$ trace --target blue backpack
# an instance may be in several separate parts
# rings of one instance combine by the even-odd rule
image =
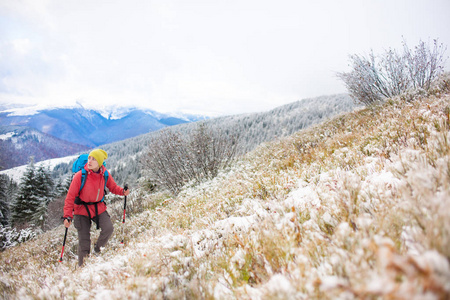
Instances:
[[[88,161],[89,154],[85,153],[80,155],[74,162],[72,166],[72,170],[73,174],[77,173],[77,172],[81,171],[81,183],[78,195],[80,194],[81,191],[84,186],[86,181],[87,173],[84,167]],[[78,196],[75,200],[75,204],[84,205],[90,218],[94,220],[97,225],[97,229],[99,229],[98,218],[97,208],[97,204],[104,201],[104,197],[98,202],[90,202],[88,203],[81,200]],[[95,205],[96,212],[96,216],[91,217],[90,212],[87,205]],[[109,174],[107,170],[105,170],[104,175],[105,186],[104,187],[104,195],[106,195],[106,182],[107,184]],[[104,167],[106,162],[103,162]]]

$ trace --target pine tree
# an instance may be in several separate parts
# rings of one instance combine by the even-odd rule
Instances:
[[[24,174],[21,179],[19,186],[19,190],[16,198],[11,207],[11,218],[14,225],[32,222],[35,218],[34,214],[37,212],[41,204],[40,200],[36,193],[37,187],[36,175],[35,174],[36,172],[33,159],[31,159],[29,164]]]
[[[64,178],[59,178],[55,187],[54,197],[58,197],[65,196],[67,193],[71,183],[72,179],[72,177],[71,176],[67,176]]]
[[[35,174],[36,188],[34,192],[35,196],[39,199],[39,204],[35,214],[33,215],[32,220],[35,225],[43,226],[44,222],[47,215],[47,209],[48,205],[53,198],[53,191],[54,185],[53,181],[51,177],[49,168],[45,168],[41,165],[37,170]]]
[[[8,185],[9,179],[7,175],[0,174],[0,225],[7,226],[9,223],[10,214],[10,210],[9,203],[7,195]]]
[[[46,203],[50,202],[53,197],[54,197],[53,193],[54,183],[52,178],[51,177],[51,172],[49,168],[45,168],[41,166],[37,169],[36,174],[36,180],[38,187],[36,191],[36,194],[43,199]]]

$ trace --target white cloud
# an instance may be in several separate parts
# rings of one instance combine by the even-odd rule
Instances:
[[[283,0],[277,1],[213,1],[209,0],[183,1],[179,0],[157,1],[95,1],[20,0],[0,2],[0,102],[23,101],[54,103],[81,100],[90,103],[141,103],[160,111],[181,110],[212,111],[223,114],[264,110],[303,98],[335,93],[344,92],[344,86],[335,78],[335,73],[347,70],[348,54],[382,51],[390,47],[400,47],[402,36],[413,46],[420,39],[436,38],[450,46],[450,37],[447,33],[450,23],[447,13],[450,7],[448,1],[403,0],[343,1],[324,0],[312,1]]]
[[[17,53],[20,55],[25,55],[29,53],[29,52],[32,48],[31,43],[29,39],[16,39],[11,42],[14,49],[16,53]]]

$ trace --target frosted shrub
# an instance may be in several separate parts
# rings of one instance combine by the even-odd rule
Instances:
[[[238,137],[234,135],[228,135],[221,130],[208,128],[205,124],[201,124],[193,132],[185,136],[178,132],[173,131],[169,129],[161,131],[150,143],[147,153],[143,156],[142,163],[144,168],[147,172],[150,179],[159,186],[169,191],[174,194],[178,194],[183,186],[187,183],[192,182],[196,184],[200,183],[203,179],[211,179],[217,176],[219,170],[229,165],[236,155],[238,146]]]
[[[434,40],[432,49],[427,43],[421,41],[412,51],[404,42],[404,52],[400,53],[393,49],[390,49],[380,56],[376,56],[372,53],[367,57],[356,55],[350,56],[352,70],[347,73],[338,73],[337,75],[345,84],[352,98],[366,105],[370,105],[401,94],[406,92],[411,89],[428,91],[431,87],[431,84],[443,73],[445,60],[444,55],[446,48],[441,44]]]
[[[12,228],[8,226],[4,228],[1,224],[0,227],[0,251],[2,251],[6,249],[7,248],[15,246],[20,243],[24,242],[33,238],[38,234],[35,232],[30,228],[23,229],[18,232],[15,228]]]

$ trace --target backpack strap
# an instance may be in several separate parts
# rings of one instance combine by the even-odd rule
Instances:
[[[81,178],[81,183],[79,191],[79,194],[83,188],[86,181],[87,174],[85,169],[83,167],[81,170],[82,173]]]
[[[98,203],[102,202],[101,201],[97,202],[86,202],[82,201],[79,197],[76,197],[74,203],[78,205],[82,205],[84,206],[86,210],[90,220],[92,220],[96,223],[97,227],[98,230],[99,228],[99,224],[98,207]],[[95,216],[93,217],[91,216],[90,211],[88,207],[90,205],[95,205]]]

